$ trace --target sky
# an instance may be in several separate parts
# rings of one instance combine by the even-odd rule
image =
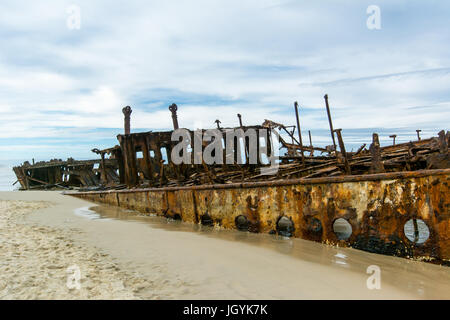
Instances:
[[[180,127],[189,128],[215,128],[215,119],[220,119],[222,126],[238,126],[237,112],[241,114],[244,124],[260,124],[266,119],[295,125],[293,102],[298,100],[304,140],[308,141],[307,131],[311,130],[314,144],[331,145],[323,96],[328,93],[335,128],[342,128],[343,140],[353,148],[370,141],[372,132],[379,132],[382,144],[390,144],[389,134],[398,134],[399,143],[416,139],[416,129],[423,129],[422,136],[429,137],[449,128],[450,108],[450,1],[395,0],[341,0],[301,1],[277,0],[101,1],[4,1],[0,2],[0,169],[29,159],[44,160],[72,157],[83,160],[96,156],[89,151],[94,147],[105,148],[117,144],[116,135],[123,131],[122,107],[129,105],[134,109],[131,118],[132,132],[171,129],[172,124],[168,105],[177,102]],[[380,9],[380,29],[368,29],[367,20],[374,16],[366,9],[374,5]]]

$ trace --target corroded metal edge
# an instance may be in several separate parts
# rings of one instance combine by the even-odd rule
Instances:
[[[339,176],[335,177],[307,178],[289,179],[269,181],[248,182],[224,184],[203,185],[171,187],[149,188],[138,188],[118,190],[91,191],[87,192],[66,192],[63,194],[71,194],[69,195],[87,193],[92,194],[115,193],[126,193],[146,191],[159,192],[166,191],[189,190],[227,189],[264,187],[298,185],[312,184],[335,183],[354,182],[388,180],[393,179],[416,178],[434,175],[446,175],[450,174],[450,169],[434,169],[432,170],[406,171],[375,174]]]

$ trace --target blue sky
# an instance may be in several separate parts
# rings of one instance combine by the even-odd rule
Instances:
[[[268,119],[294,125],[293,101],[299,101],[302,126],[307,141],[307,130],[311,130],[314,142],[321,145],[330,144],[323,98],[325,93],[329,94],[335,127],[343,128],[344,140],[353,148],[364,142],[369,142],[373,131],[379,132],[383,143],[390,143],[389,134],[398,133],[400,142],[415,139],[415,129],[423,129],[423,136],[435,135],[441,129],[447,129],[450,112],[450,27],[449,23],[450,5],[449,1],[382,1],[374,0],[286,1],[282,0],[222,1],[16,1],[1,1],[0,8],[0,165],[21,162],[34,157],[38,160],[73,157],[83,159],[95,156],[89,151],[94,147],[108,147],[117,144],[116,134],[122,131],[122,107],[132,105],[132,131],[162,130],[171,128],[171,118],[167,107],[174,102],[179,104],[179,124],[186,128],[215,127],[214,120],[219,118],[224,126],[237,126],[237,113],[242,113],[244,124],[259,124]],[[381,30],[369,30],[366,25],[368,5],[378,5],[381,10]],[[69,16],[67,9],[71,4],[80,7],[81,29],[70,30],[66,23]]]

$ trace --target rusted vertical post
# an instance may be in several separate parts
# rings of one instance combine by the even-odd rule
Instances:
[[[332,121],[329,105],[328,99],[328,95],[326,94],[324,97],[326,105],[327,112],[330,129],[330,131],[334,148],[335,152],[336,150],[336,144],[334,135],[334,131]]]
[[[395,135],[395,134],[388,137],[393,138],[393,145],[397,144],[396,143],[396,139],[397,135]]]
[[[172,115],[173,124],[174,130],[177,130],[179,128],[177,116],[177,110],[178,108],[176,104],[174,102],[173,104],[169,106],[169,110],[171,111]]]
[[[239,120],[239,124],[242,129],[243,126],[242,122],[242,118],[241,114],[237,114]]]
[[[160,185],[162,186],[165,179],[164,174],[164,160],[161,159],[160,162],[160,174],[159,172],[160,180]]]
[[[105,153],[103,152],[100,153],[101,157],[101,168],[100,173],[101,171],[100,181],[106,184],[108,182],[107,177],[105,162]]]
[[[311,133],[311,132],[312,131],[308,130],[310,145],[311,150],[310,152],[310,156],[313,156],[314,151],[313,148]]]
[[[377,133],[373,133],[373,141],[369,148],[372,158],[372,162],[370,172],[373,173],[380,173],[385,172],[384,166],[381,160],[381,152],[378,134]]]
[[[124,175],[125,183],[130,187],[136,186],[138,183],[138,177],[136,161],[136,154],[135,147],[133,139],[131,135],[117,135],[120,144],[120,148],[122,152],[122,156],[124,168]]]
[[[245,135],[244,137],[244,144],[245,150],[246,164],[248,164],[249,160],[249,144],[246,142],[249,142],[249,139],[246,139]],[[239,120],[240,128],[243,129],[242,117],[241,114],[237,114]],[[257,142],[259,148],[259,140]],[[259,139],[259,137],[257,138]],[[257,150],[259,150],[258,148]]]
[[[300,149],[301,153],[302,163],[304,163],[304,156],[302,140],[301,130],[299,118],[298,107],[298,103],[296,100],[294,103],[296,118],[298,132]]]
[[[121,148],[120,148],[114,151],[114,158],[116,158],[118,163],[119,174],[119,178],[120,184],[124,184],[125,182],[125,171],[123,155]]]
[[[414,232],[414,243],[417,243],[419,239],[419,229],[418,225],[417,220],[416,218],[411,219],[413,220]]]
[[[448,153],[448,140],[446,134],[444,130],[443,130],[438,133],[439,139],[440,154],[444,154]]]
[[[417,134],[417,137],[419,141],[421,140],[420,133],[422,130],[416,130]]]
[[[22,169],[22,174],[25,179],[26,190],[29,190],[30,186],[30,182],[28,176],[23,168]]]
[[[143,142],[142,147],[143,156],[145,164],[145,173],[147,174],[147,178],[151,181],[153,180],[153,175],[150,157],[149,144],[148,140],[148,136],[147,136],[143,138]]]
[[[132,110],[130,106],[127,106],[123,108],[122,111],[124,115],[124,133],[125,135],[129,135],[130,133],[130,116],[132,112]]]
[[[344,141],[343,141],[341,133],[342,129],[336,129],[334,130],[338,138],[339,145],[341,153],[343,157],[345,170],[346,174],[350,175],[351,173],[350,165],[349,164],[348,160],[348,156],[345,149]]]

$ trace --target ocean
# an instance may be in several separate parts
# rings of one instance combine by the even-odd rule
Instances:
[[[13,164],[8,162],[2,161],[0,161],[0,191],[11,191],[19,188],[20,185],[17,183],[14,187],[12,184],[17,180],[14,173],[12,169]]]

